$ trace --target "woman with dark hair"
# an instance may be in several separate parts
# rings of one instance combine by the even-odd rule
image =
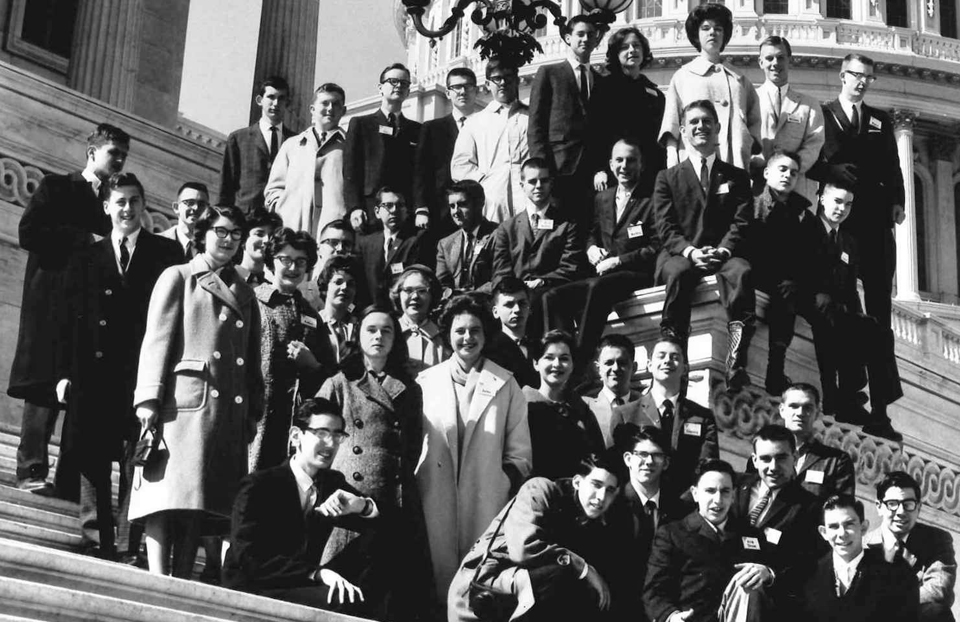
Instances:
[[[759,100],[753,85],[746,77],[732,69],[722,61],[721,54],[732,36],[733,20],[731,11],[721,4],[709,3],[695,7],[689,14],[685,24],[687,38],[700,54],[675,72],[667,91],[665,111],[658,138],[667,150],[667,166],[673,166],[683,159],[680,127],[683,108],[695,100],[709,100],[713,102],[719,115],[720,134],[717,156],[723,161],[747,170],[755,141],[759,146],[761,124]]]
[[[357,290],[357,283],[362,270],[355,258],[343,255],[334,255],[329,258],[321,271],[317,281],[318,289],[322,304],[319,314],[322,321],[337,364],[343,361],[352,347],[356,345],[359,323],[353,311]]]
[[[222,536],[228,532],[232,503],[247,472],[247,445],[253,437],[257,419],[262,414],[263,386],[260,363],[260,315],[253,291],[235,272],[231,262],[244,237],[245,219],[239,208],[215,206],[205,211],[195,224],[194,242],[199,253],[189,263],[169,268],[159,278],[150,301],[146,332],[141,350],[134,402],[138,418],[145,431],[155,427],[162,440],[158,459],[139,470],[134,483],[129,512],[130,520],[145,520],[148,559],[150,572],[190,578],[200,536]]]
[[[451,298],[441,317],[442,335],[454,354],[445,361],[420,373],[417,380],[423,392],[423,453],[417,469],[417,480],[422,497],[437,597],[440,603],[446,603],[447,590],[461,560],[492,519],[531,472],[532,462],[526,403],[521,390],[511,373],[482,355],[486,340],[497,331],[496,319],[478,294],[465,294]]]
[[[264,381],[265,396],[264,411],[258,422],[256,434],[249,447],[249,467],[251,472],[280,464],[287,458],[290,423],[293,411],[301,397],[313,397],[326,378],[333,374],[336,368],[335,357],[329,342],[319,324],[319,315],[304,299],[298,287],[317,261],[317,243],[308,233],[282,227],[269,238],[263,248],[264,264],[272,280],[256,287],[254,291],[260,306],[261,330],[261,365]]]
[[[378,619],[413,619],[429,593],[429,561],[427,557],[422,508],[414,473],[421,442],[421,391],[405,371],[407,359],[406,343],[400,338],[399,322],[388,308],[372,304],[363,311],[359,320],[358,350],[343,361],[341,371],[326,381],[317,395],[336,404],[344,415],[349,441],[337,455],[332,468],[344,473],[348,482],[374,499],[381,514],[380,527],[360,534],[337,528],[326,545],[323,564],[336,558],[339,566],[367,576],[364,596],[367,603],[381,603],[383,611],[375,612]],[[396,572],[398,560],[402,560],[403,572]]]
[[[649,42],[639,30],[632,26],[617,31],[609,37],[606,55],[608,75],[599,77],[589,102],[587,118],[588,130],[588,157],[595,174],[594,187],[598,192],[608,187],[609,162],[613,145],[620,139],[627,139],[640,146],[646,181],[651,184],[658,171],[664,167],[665,155],[658,138],[665,107],[665,97],[656,84],[641,72],[653,59]]]
[[[406,344],[409,358],[409,369],[412,376],[446,359],[449,353],[440,334],[440,329],[430,316],[442,297],[442,287],[433,270],[421,264],[415,264],[406,268],[398,277],[391,291],[391,299],[395,308],[400,314],[401,335]]]
[[[528,402],[528,417],[532,447],[537,458],[533,475],[553,479],[573,476],[580,461],[592,453],[601,453],[606,449],[603,435],[595,417],[585,402],[568,386],[574,367],[575,339],[567,332],[552,329],[543,336],[535,366],[540,375],[540,388],[524,387],[523,392]]]

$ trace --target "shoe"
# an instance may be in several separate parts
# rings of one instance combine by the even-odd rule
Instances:
[[[128,554],[119,555],[116,560],[118,563],[129,566],[144,569],[148,569],[148,564],[146,558],[139,554]]]
[[[82,546],[78,552],[82,555],[108,561],[117,561],[118,557],[115,548],[105,549],[101,548],[100,545],[94,544],[90,544],[86,546]]]
[[[792,379],[783,374],[773,377],[768,373],[765,379],[765,389],[768,394],[772,396],[778,397],[782,395],[784,390],[793,383]]]
[[[208,571],[205,567],[199,576],[199,581],[206,584],[219,586],[221,582],[220,571],[218,568],[215,572]]]
[[[44,494],[38,491],[48,490],[52,493],[53,489],[53,485],[44,478],[35,477],[31,477],[26,479],[18,480],[17,485],[18,489],[38,494]]]
[[[836,421],[858,426],[864,426],[876,421],[871,415],[869,411],[861,405],[854,403],[849,403],[844,407],[837,409],[834,417]]]
[[[862,429],[863,433],[882,438],[898,443],[902,443],[904,437],[898,432],[896,432],[889,421],[885,421],[877,423],[869,423],[864,425]]]

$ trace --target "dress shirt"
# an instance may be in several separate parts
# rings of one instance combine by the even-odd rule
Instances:
[[[609,387],[604,386],[601,390],[599,395],[606,399],[610,405],[612,410],[614,406],[614,400],[618,398],[622,400],[625,405],[629,400],[629,391],[625,394],[621,396],[616,395],[613,391],[608,388]]]
[[[770,85],[774,87],[770,93],[771,105],[771,109],[775,112],[775,116],[778,120],[782,109],[782,104],[786,97],[789,87],[789,83],[778,87],[772,84]]]
[[[546,218],[546,213],[549,208],[549,205],[539,208],[528,200],[526,210],[530,220],[530,224],[535,236],[538,230],[538,225],[534,221],[534,215],[536,215],[538,222]]]
[[[795,462],[795,469],[796,473],[800,473],[808,455],[808,451],[803,451],[805,447],[808,447],[809,443],[806,443],[797,447],[797,459]]]
[[[690,149],[686,152],[688,158],[693,166],[695,172],[699,179],[701,164],[704,158],[699,152],[694,149]],[[706,159],[708,174],[708,177],[712,172],[713,167],[716,160],[716,153],[712,153],[704,159]]]
[[[458,132],[472,115],[467,115],[458,110],[459,109],[454,108],[451,114],[455,122]]]
[[[339,364],[347,343],[353,339],[353,334],[354,324],[349,315],[339,320],[333,317],[332,314],[328,313],[326,307],[319,311],[319,315],[322,320],[329,328],[329,340]],[[342,342],[337,335],[337,328],[341,329],[343,337]]]
[[[679,394],[670,397],[662,396],[654,396],[654,400],[660,415],[662,415],[664,402],[669,401],[673,403],[673,414],[675,421],[678,416],[679,406]]]
[[[902,555],[909,565],[913,566],[916,561],[916,557],[912,555],[906,545],[909,538],[909,532],[902,540],[890,532],[886,525],[882,525],[880,530],[884,552],[887,559],[892,559],[899,541],[903,548]]]
[[[258,123],[261,134],[265,141],[267,147],[269,152],[271,144],[271,127],[277,127],[277,132],[278,142],[280,145],[284,141],[283,132],[283,122],[279,123],[275,126],[272,126],[265,118],[261,117]]]
[[[580,66],[584,67],[586,71],[587,81],[587,91],[588,95],[592,95],[593,91],[593,77],[590,64],[588,63],[581,63],[573,54],[569,55],[567,60],[573,70],[578,89],[579,92],[581,85],[580,83],[581,79]]]
[[[639,488],[635,486],[631,483],[640,501],[641,507],[645,507],[648,502],[652,501],[655,505],[656,508],[653,513],[654,530],[659,526],[659,510],[661,503],[660,501],[661,497],[661,491],[659,491],[653,496],[648,498],[641,492]]]
[[[844,592],[848,590],[856,573],[859,564],[863,558],[864,554],[862,550],[855,558],[848,563],[834,553],[833,558],[833,566],[837,580],[843,584]]]
[[[440,335],[440,329],[433,321],[428,319],[418,325],[405,314],[400,316],[399,322],[403,336],[407,344],[409,359],[421,363],[424,368],[433,366],[443,361],[446,353]]]
[[[292,459],[289,464],[297,483],[301,509],[306,512],[308,508],[307,505],[312,495],[317,493],[311,493],[311,489],[316,490],[313,479],[298,465]]]
[[[117,266],[119,272],[122,276],[124,272],[120,262],[120,244],[122,239],[126,237],[126,247],[130,254],[130,262],[132,262],[137,240],[141,230],[139,227],[136,231],[126,236],[124,236],[115,230],[111,232],[111,238]],[[127,268],[129,269],[129,262]]]
[[[619,223],[622,217],[626,207],[636,187],[635,185],[628,189],[618,185],[616,192],[615,204],[616,208],[615,215],[615,223]]]
[[[384,255],[385,261],[389,259],[391,247],[391,245],[397,243],[398,235],[395,233],[391,233],[385,230],[384,231]]]
[[[750,497],[750,502],[748,507],[749,511],[753,510],[767,492],[768,486],[761,479],[751,488]],[[757,517],[757,523],[763,520],[764,516],[768,513],[770,508],[780,491],[779,487],[778,489],[770,489],[770,497],[765,507]]]
[[[81,172],[81,176],[90,183],[93,190],[96,195],[99,196],[101,186],[102,182],[95,174],[87,169],[85,169]]]
[[[863,122],[863,116],[862,101],[856,103],[848,101],[842,98],[837,98],[848,120],[852,123],[853,117],[853,109],[856,107],[858,114],[861,125]]]
[[[725,519],[720,525],[715,525],[707,519],[701,515],[702,520],[709,526],[714,530],[714,532],[721,536],[723,534],[725,526],[729,519]]]
[[[821,217],[821,222],[824,227],[826,232],[829,235],[833,231],[838,231],[840,227],[836,227],[831,223]]]

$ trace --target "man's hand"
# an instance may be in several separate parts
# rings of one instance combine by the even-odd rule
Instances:
[[[611,600],[610,590],[606,582],[592,566],[588,565],[588,572],[584,579],[597,594],[599,599],[598,606],[601,611],[605,611],[609,609]]]
[[[849,163],[843,163],[830,166],[830,170],[831,176],[848,184],[856,185],[858,181],[858,168],[855,164]]]
[[[367,220],[366,212],[361,208],[355,208],[350,214],[350,223],[355,232],[359,232],[365,224]]]
[[[815,297],[815,306],[818,311],[822,314],[826,314],[832,306],[832,298],[829,294],[825,293],[817,293]]]
[[[595,174],[593,181],[594,190],[598,192],[605,190],[608,186],[608,177],[606,171],[600,171]]]
[[[359,587],[353,585],[336,572],[326,568],[322,568],[315,575],[317,581],[328,587],[328,595],[327,600],[328,604],[335,604],[346,603],[345,594],[349,599],[349,603],[359,602],[363,602],[364,598],[362,592]],[[337,596],[334,598],[335,592]]]
[[[587,256],[590,263],[595,266],[609,255],[607,250],[592,244],[587,250]]]
[[[416,212],[415,219],[414,223],[416,227],[420,229],[425,229],[429,227],[430,221],[430,217],[429,213],[423,212]]]
[[[152,428],[156,421],[158,415],[159,407],[157,400],[150,400],[137,407],[136,412],[136,416],[140,422],[143,428]]]
[[[693,613],[693,609],[689,609],[684,611],[676,611],[672,612],[665,622],[682,622],[688,619]]]
[[[791,300],[799,293],[799,285],[794,281],[790,280],[786,280],[779,283],[777,286],[780,296],[786,300]]]
[[[715,250],[711,247],[704,247],[698,249],[696,248],[691,251],[689,258],[694,264],[698,268],[706,271],[710,271],[716,268],[723,262],[716,259]]]
[[[318,506],[317,509],[324,517],[336,517],[362,513],[367,506],[367,499],[344,490],[337,490]]]
[[[892,219],[895,224],[899,225],[903,223],[905,219],[905,210],[902,204],[893,204],[892,207]]]
[[[319,363],[310,349],[302,342],[294,340],[288,343],[287,349],[288,358],[294,361],[295,365],[301,369],[314,369],[319,367]]]
[[[604,259],[596,265],[596,270],[598,275],[602,275],[619,267],[621,263],[619,257],[616,256],[612,257],[608,257]]]
[[[543,279],[533,279],[525,281],[525,283],[529,289],[533,290],[543,286],[544,282]]]
[[[754,591],[773,582],[773,573],[769,568],[761,564],[753,563],[741,563],[734,566],[740,571],[732,577],[731,582],[745,591]]]
[[[69,391],[71,387],[71,381],[65,378],[60,380],[56,386],[56,396],[59,403],[66,404]]]

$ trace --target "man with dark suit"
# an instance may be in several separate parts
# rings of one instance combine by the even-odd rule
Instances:
[[[48,496],[55,492],[46,481],[48,473],[48,444],[55,427],[59,408],[54,389],[57,382],[58,327],[63,320],[62,305],[67,285],[66,269],[71,258],[93,242],[94,235],[104,235],[111,230],[100,197],[101,186],[111,175],[122,170],[129,150],[130,136],[118,128],[103,122],[87,138],[86,165],[83,171],[62,175],[48,175],[42,179],[22,215],[19,226],[19,246],[29,253],[26,262],[18,338],[7,392],[11,398],[24,400],[19,446],[17,452],[17,487]],[[58,477],[58,495],[76,499],[78,483]],[[66,475],[70,468],[57,469]]]
[[[297,410],[290,433],[291,443],[296,447],[294,456],[282,465],[253,473],[244,479],[233,507],[230,547],[226,555],[223,568],[223,586],[321,609],[334,609],[362,616],[365,597],[358,577],[363,569],[335,559],[323,566],[320,561],[326,544],[335,526],[360,530],[366,525],[372,526],[379,515],[375,502],[346,483],[344,475],[330,468],[345,436],[343,416],[334,404],[321,398],[306,400]]]
[[[523,188],[528,200],[526,210],[508,219],[499,226],[494,234],[493,253],[493,271],[495,280],[508,276],[515,276],[523,280],[531,292],[531,323],[528,334],[536,341],[543,332],[544,323],[550,312],[550,289],[573,280],[581,274],[584,261],[580,231],[576,223],[565,216],[554,203],[552,191],[553,176],[546,161],[530,157],[521,168]]]
[[[530,311],[530,290],[518,277],[506,276],[496,282],[492,292],[492,308],[494,317],[498,319],[501,330],[488,338],[484,348],[484,354],[492,361],[512,372],[520,386],[539,387],[540,377],[534,366],[533,361],[538,354],[534,349],[534,342],[528,335],[526,328]]]
[[[957,568],[952,536],[946,531],[937,527],[918,523],[921,504],[920,486],[914,478],[902,471],[892,471],[887,474],[876,487],[877,493],[877,508],[882,524],[864,537],[864,546],[882,553],[886,561],[893,563],[905,563],[915,572],[919,588],[919,622],[954,622],[954,617],[951,610],[955,597],[954,592]]]
[[[863,538],[869,527],[861,502],[849,495],[837,495],[829,498],[823,505],[822,523],[818,528],[821,536],[833,550],[820,560],[815,570],[805,582],[787,619],[806,622],[813,620],[821,622],[914,622],[918,620],[919,592],[916,579],[905,563],[886,563],[881,551],[864,549]]]
[[[541,66],[534,79],[530,94],[530,118],[528,132],[530,157],[544,159],[555,177],[558,197],[567,218],[575,220],[584,230],[589,226],[590,214],[588,199],[592,181],[592,171],[585,155],[586,109],[599,74],[590,66],[590,56],[599,43],[601,36],[596,24],[586,15],[577,15],[570,19],[563,34],[564,42],[569,46],[569,57],[562,62]]]
[[[247,214],[265,206],[264,192],[269,176],[271,166],[285,140],[296,134],[284,125],[283,119],[289,100],[289,86],[283,78],[275,76],[265,79],[255,100],[261,111],[261,116],[253,125],[232,132],[227,139],[221,170],[218,205],[234,205],[241,208]]]
[[[132,458],[139,428],[132,407],[140,345],[144,336],[148,304],[156,281],[165,268],[182,263],[183,251],[176,242],[144,231],[141,226],[145,205],[142,185],[132,173],[116,173],[106,181],[107,200],[102,204],[113,225],[110,235],[71,259],[65,301],[66,312],[60,335],[58,400],[68,405],[61,451],[74,459],[80,470],[80,512],[82,547],[87,552],[111,560],[118,554],[114,533],[116,526],[123,556],[137,556],[141,540],[126,518],[134,469]],[[117,518],[113,517],[111,462],[121,463]]]
[[[471,180],[464,180],[450,183],[445,192],[450,218],[458,229],[438,242],[436,260],[436,275],[444,291],[445,298],[448,294],[477,290],[489,292],[492,287],[492,242],[497,226],[483,217],[483,211],[485,194],[481,183]]]
[[[177,195],[177,200],[173,202],[173,209],[178,218],[177,224],[158,234],[163,237],[177,242],[182,249],[183,263],[193,258],[197,253],[194,243],[194,225],[197,219],[210,204],[208,191],[206,185],[199,182],[189,181],[181,185]]]
[[[350,120],[343,155],[343,177],[346,211],[355,230],[361,230],[367,226],[367,221],[376,218],[377,192],[383,186],[393,187],[405,197],[412,197],[415,153],[422,124],[407,119],[401,112],[403,102],[409,94],[411,74],[403,64],[395,63],[381,71],[379,82],[381,108],[372,114],[354,117]]]
[[[446,190],[451,181],[451,163],[458,134],[469,117],[475,112],[478,89],[477,78],[474,72],[466,67],[454,67],[446,76],[446,95],[452,105],[451,113],[442,117],[424,121],[416,149],[413,185],[413,197],[415,208],[415,225],[420,228],[429,227],[437,239],[452,233],[456,227],[447,209]]]
[[[716,274],[721,303],[727,311],[729,342],[726,377],[728,391],[735,392],[750,382],[746,371],[747,355],[755,323],[755,293],[752,285],[750,264],[742,256],[741,241],[752,219],[752,195],[750,179],[746,172],[719,159],[716,153],[717,136],[719,127],[718,116],[712,100],[697,100],[685,106],[681,119],[681,131],[689,159],[658,174],[654,195],[654,207],[663,248],[657,262],[658,281],[666,286],[661,332],[684,340],[688,339],[692,293],[703,276]]]
[[[720,460],[710,460],[700,465],[691,491],[697,506],[696,511],[657,530],[650,554],[643,594],[646,615],[653,622],[711,622],[731,620],[745,620],[752,622],[761,619],[763,590],[774,583],[774,574],[770,567],[770,550],[760,531],[738,518],[730,515],[734,492],[734,471],[728,463]]]
[[[683,345],[675,339],[662,338],[653,345],[649,357],[647,369],[651,376],[651,388],[637,401],[614,408],[611,420],[611,430],[619,424],[629,422],[641,427],[650,425],[661,429],[671,448],[671,460],[664,475],[664,488],[678,496],[695,483],[694,475],[699,464],[706,460],[719,458],[718,432],[715,419],[711,411],[681,395],[682,379],[686,372],[686,365]]]
[[[583,400],[588,406],[596,419],[604,438],[605,446],[609,447],[614,443],[612,419],[615,408],[641,399],[642,393],[631,388],[631,381],[637,370],[634,345],[624,334],[610,333],[602,338],[596,352],[594,364],[602,386],[596,396],[583,396]]]

